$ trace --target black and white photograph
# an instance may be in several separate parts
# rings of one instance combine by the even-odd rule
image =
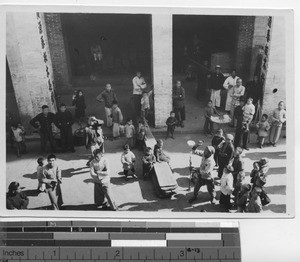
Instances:
[[[5,159],[6,169],[2,172],[4,184],[0,192],[5,212],[11,215],[59,216],[70,212],[84,216],[96,215],[100,217],[128,215],[138,217],[145,214],[162,217],[173,215],[181,217],[288,217],[294,214],[293,180],[295,175],[293,165],[294,139],[293,98],[293,36],[290,30],[293,13],[285,10],[193,9],[143,8],[72,8],[74,9],[37,7],[31,8],[6,7],[4,23],[4,53],[1,57],[4,69],[0,77],[5,85]]]

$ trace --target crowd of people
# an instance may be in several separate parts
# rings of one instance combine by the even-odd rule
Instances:
[[[263,158],[253,163],[253,169],[250,174],[251,179],[250,183],[245,182],[246,172],[244,162],[242,155],[243,149],[239,147],[234,148],[232,135],[228,134],[224,138],[222,129],[219,129],[214,137],[213,137],[211,145],[206,146],[204,150],[198,150],[197,148],[204,143],[201,141],[192,148],[192,153],[202,156],[200,167],[194,170],[197,176],[193,176],[195,185],[193,196],[188,202],[192,203],[197,200],[199,190],[202,186],[206,185],[211,198],[211,204],[217,204],[215,184],[219,179],[220,191],[220,196],[219,203],[224,206],[225,210],[230,211],[241,212],[258,213],[262,211],[262,206],[269,204],[270,200],[265,191],[264,186],[266,183],[267,173],[269,168],[268,164],[269,160],[267,158]],[[214,171],[217,171],[217,176],[214,176]]]
[[[124,177],[127,182],[130,177],[137,180],[136,169],[136,158],[131,149],[135,147],[145,152],[141,161],[143,169],[143,178],[147,179],[153,175],[155,162],[167,162],[172,170],[170,158],[163,149],[163,140],[159,139],[154,148],[145,147],[146,132],[149,114],[153,92],[147,85],[140,72],[137,72],[132,81],[133,87],[133,103],[135,115],[125,121],[121,110],[118,105],[118,98],[110,83],[106,84],[104,91],[95,98],[100,103],[104,102],[105,122],[93,116],[88,116],[86,121],[86,106],[84,94],[81,90],[74,92],[71,104],[75,106],[75,120],[65,104],[61,103],[56,114],[50,112],[47,105],[42,105],[42,112],[30,120],[30,124],[39,131],[41,155],[45,155],[48,141],[51,147],[51,154],[47,155],[47,164],[43,158],[38,158],[37,177],[38,182],[37,191],[48,193],[52,209],[61,209],[63,202],[60,183],[62,183],[61,171],[56,162],[57,145],[53,133],[53,127],[60,129],[61,152],[75,152],[72,127],[74,121],[84,125],[84,145],[91,150],[91,155],[87,163],[94,182],[94,199],[97,206],[105,209],[118,210],[110,190],[110,169],[108,161],[104,156],[105,152],[104,144],[106,139],[102,130],[104,123],[110,129],[112,138],[117,139],[121,136],[126,136],[126,141],[121,159]],[[250,125],[256,112],[252,97],[245,92],[246,88],[242,84],[242,79],[236,76],[237,71],[233,70],[231,75],[226,80],[220,70],[220,66],[216,66],[216,71],[208,75],[211,96],[205,108],[205,115],[204,132],[213,135],[211,146],[207,146],[202,152],[197,149],[200,143],[193,148],[193,153],[200,155],[202,159],[195,185],[193,197],[188,201],[191,203],[196,200],[201,186],[206,185],[211,198],[211,203],[216,205],[216,194],[212,171],[217,170],[221,193],[220,202],[228,210],[235,208],[240,212],[260,212],[269,199],[264,190],[268,168],[268,160],[263,158],[256,162],[251,173],[251,183],[247,185],[243,182],[245,178],[244,164],[241,155],[244,150],[249,150],[247,145],[249,140]],[[275,146],[280,136],[282,126],[286,120],[284,106],[282,100],[271,116],[264,114],[256,125],[258,145],[262,148],[266,137],[269,137],[269,143]],[[176,126],[183,128],[186,119],[185,104],[185,91],[181,81],[177,81],[173,89],[173,110],[166,118],[167,131],[166,139],[170,138],[175,139],[174,135]],[[223,88],[228,90],[224,111],[230,115],[232,127],[236,127],[234,136],[228,133],[224,138],[223,130],[219,129],[215,134],[212,116],[216,115],[222,119],[220,90]],[[7,209],[25,209],[28,205],[28,198],[20,191],[18,182],[12,182],[7,193]],[[26,152],[25,135],[25,130],[20,122],[11,126],[18,158]]]

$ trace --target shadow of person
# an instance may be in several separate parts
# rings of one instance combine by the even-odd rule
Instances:
[[[286,205],[284,204],[277,204],[279,205],[274,204],[270,204],[268,205],[263,207],[263,210],[266,211],[270,211],[276,213],[286,213]]]
[[[39,195],[40,193],[44,193],[36,189],[27,189],[29,190],[24,190],[21,192],[25,193],[26,196],[31,197],[35,197]]]
[[[71,168],[63,170],[62,171],[62,178],[69,178],[75,175],[85,174],[89,172],[89,170],[87,170],[87,167],[83,167],[79,168],[75,168],[77,169]],[[77,172],[80,171],[82,172]],[[81,171],[82,170],[84,171]]]
[[[177,173],[182,176],[190,176],[190,172],[189,167],[184,167],[186,168],[175,168],[173,169],[174,173]]]
[[[176,181],[179,187],[186,188],[188,189],[189,187],[190,182],[191,184],[189,177],[178,177]]]
[[[97,205],[93,204],[83,204],[81,205],[63,205],[61,208],[61,210],[96,210],[103,211],[105,210],[99,209],[98,209]]]
[[[28,178],[32,179],[37,180],[37,172],[35,172],[31,174],[24,174],[23,176],[24,178]]]
[[[94,180],[92,178],[88,178],[88,179],[83,180],[83,182],[89,184],[90,183],[94,183]]]

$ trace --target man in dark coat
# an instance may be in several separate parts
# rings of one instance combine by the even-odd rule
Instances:
[[[73,135],[72,131],[73,119],[72,115],[70,111],[66,110],[66,105],[62,103],[60,106],[60,110],[56,115],[55,123],[56,125],[60,130],[61,141],[62,145],[62,152],[68,152],[66,151],[75,152],[73,141]]]
[[[215,107],[218,109],[220,109],[221,103],[221,91],[223,88],[223,86],[225,79],[224,75],[221,72],[221,67],[220,65],[216,65],[215,68],[215,72],[212,73],[207,76],[208,78],[209,89],[211,90],[211,94],[210,101],[211,99],[213,103],[213,107]]]
[[[240,105],[235,108],[234,112],[234,116],[237,121],[236,132],[235,131],[234,144],[234,148],[239,147],[241,146],[242,138],[244,132],[243,127],[243,109],[242,109],[245,103],[245,100],[241,98],[240,101]]]
[[[219,152],[218,162],[219,166],[218,173],[218,177],[221,178],[223,173],[223,169],[228,165],[231,160],[232,160],[234,151],[233,140],[233,135],[229,134],[226,135],[226,140],[223,144]]]
[[[185,96],[185,91],[181,84],[181,81],[177,81],[176,84],[175,88],[173,90],[173,105],[175,113],[176,118],[178,121],[178,126],[184,127],[185,113],[185,100],[184,102]]]
[[[52,130],[52,123],[55,123],[55,114],[49,112],[49,108],[47,105],[43,105],[42,108],[42,113],[39,114],[32,119],[31,118],[30,123],[34,128],[38,129],[39,128],[41,147],[41,154],[45,154],[46,152],[46,146],[48,140],[50,143],[52,152],[56,152],[56,146],[55,141]]]

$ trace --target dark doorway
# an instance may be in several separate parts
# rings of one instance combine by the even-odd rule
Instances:
[[[94,74],[106,74],[131,72],[138,68],[144,72],[149,72],[151,65],[151,16],[139,14],[62,14],[62,20],[63,32],[66,35],[72,71],[73,76],[80,76]],[[99,45],[103,56],[100,62],[92,53],[91,48]]]
[[[104,103],[99,103],[96,99],[97,95],[104,90],[106,83],[110,83],[117,95],[119,106],[125,118],[129,117],[133,118],[134,114],[132,104],[133,100],[132,91],[133,89],[132,80],[135,75],[137,70],[141,71],[150,87],[152,80],[151,65],[152,63],[151,15],[139,14],[69,14],[63,13],[61,17],[63,33],[67,46],[66,50],[69,58],[69,66],[71,67],[72,85],[73,89],[82,90],[85,96],[85,100],[87,105],[86,111],[86,115],[94,115],[102,120],[106,119],[104,107]],[[72,93],[61,95],[61,101],[70,105]],[[100,46],[100,58],[94,55],[93,50],[99,53]]]
[[[207,76],[216,64],[221,64],[223,74],[227,76],[234,64],[237,36],[237,31],[239,24],[238,16],[220,16],[198,15],[173,15],[173,72],[174,80],[181,80],[186,94],[186,108],[187,116],[186,126],[192,129],[202,129],[204,122],[204,108],[210,96],[207,87]],[[226,94],[222,93],[222,105],[223,107],[226,99]]]
[[[213,58],[211,55],[223,53],[228,53],[231,58],[231,61],[227,61],[223,60],[224,68],[228,64],[232,65],[234,52],[236,45],[236,39],[238,23],[238,16],[220,16],[198,15],[173,15],[173,45],[174,67],[175,73],[180,73],[185,62],[183,58],[185,47],[188,58],[189,58],[203,65],[207,60],[209,68]],[[190,63],[194,64],[191,60]]]

